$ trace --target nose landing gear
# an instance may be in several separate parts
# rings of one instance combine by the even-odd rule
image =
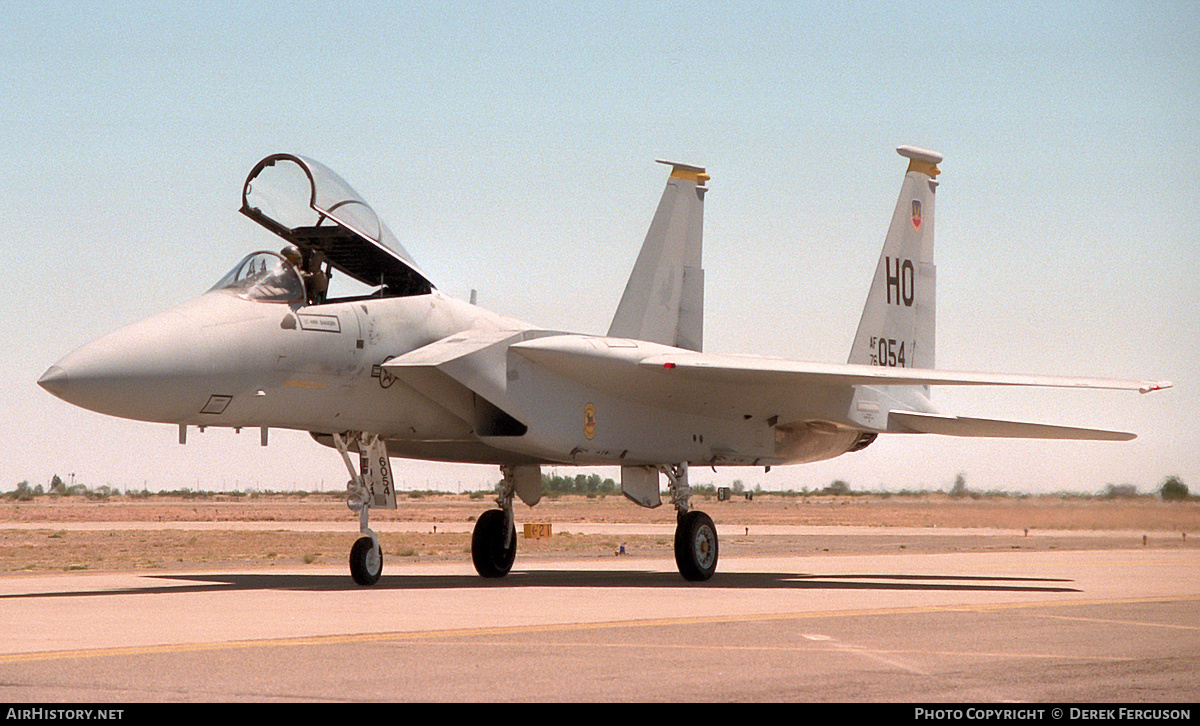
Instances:
[[[358,585],[367,586],[375,585],[382,575],[383,556],[378,537],[368,526],[371,505],[392,509],[396,508],[395,490],[385,441],[374,434],[333,434],[333,440],[343,459],[351,476],[347,486],[347,504],[351,510],[359,513],[361,537],[353,545],[349,558],[350,575]],[[347,437],[358,446],[360,455],[359,471],[355,470],[350,458]]]
[[[350,569],[352,577],[357,584],[364,586],[370,586],[377,583],[382,573],[383,559],[381,548],[378,542],[370,536],[365,536],[358,539],[352,547],[349,558]]]

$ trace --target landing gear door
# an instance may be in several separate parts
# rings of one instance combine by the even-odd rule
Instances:
[[[661,505],[659,468],[652,466],[621,466],[621,480],[623,495],[640,506],[648,508],[655,508]]]
[[[381,437],[373,436],[365,449],[360,448],[360,472],[369,497],[370,507],[374,508],[397,509],[394,481],[385,442]]]

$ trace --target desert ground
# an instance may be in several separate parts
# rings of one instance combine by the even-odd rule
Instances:
[[[722,553],[742,555],[908,553],[1010,549],[1049,550],[1137,548],[1190,548],[1200,546],[1200,501],[1166,502],[1153,498],[1103,499],[1062,495],[1028,497],[1002,496],[953,498],[942,494],[906,496],[790,496],[759,492],[751,499],[693,497],[693,506],[709,513],[722,531]],[[339,495],[217,495],[86,498],[41,496],[31,501],[0,501],[0,572],[171,570],[222,567],[325,565],[343,563],[358,532],[358,520]],[[623,546],[627,557],[670,557],[674,513],[669,504],[647,511],[617,496],[544,498],[534,509],[516,504],[518,536],[525,522],[551,522],[552,538],[520,540],[517,560],[616,556]],[[470,525],[483,510],[494,505],[490,498],[463,494],[402,494],[396,510],[371,510],[371,524],[379,532],[388,565],[406,562],[470,561]]]

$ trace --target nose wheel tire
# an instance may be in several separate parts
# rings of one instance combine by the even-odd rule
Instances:
[[[683,514],[678,517],[675,539],[675,557],[680,574],[688,581],[705,581],[712,577],[716,569],[718,557],[718,539],[715,527],[710,517],[702,512],[693,510]]]
[[[505,576],[510,571],[515,559],[516,549],[515,527],[509,524],[506,531],[507,518],[504,510],[492,509],[484,512],[477,520],[472,534],[472,559],[475,568],[480,575],[487,578],[497,578]]]
[[[356,583],[363,586],[370,586],[377,583],[382,573],[383,559],[381,548],[376,546],[371,537],[364,536],[357,540],[351,550],[349,560],[351,575]]]

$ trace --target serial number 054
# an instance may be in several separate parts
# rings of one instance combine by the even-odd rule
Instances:
[[[907,367],[906,348],[907,346],[907,355],[911,355],[913,345],[905,345],[907,341],[883,338],[872,338],[871,345],[872,350],[871,363],[875,365],[889,367]]]

